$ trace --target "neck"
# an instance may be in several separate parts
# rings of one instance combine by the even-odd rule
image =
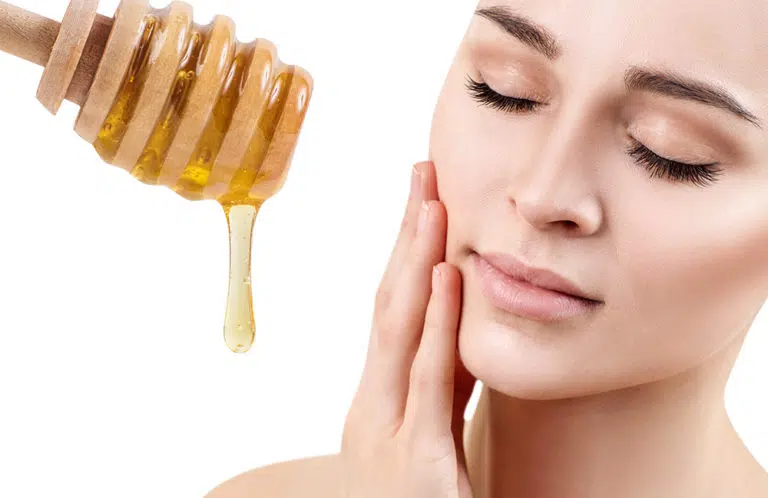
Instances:
[[[735,472],[725,467],[744,463],[745,450],[729,421],[724,405],[724,391],[730,369],[738,353],[741,340],[698,368],[659,382],[581,398],[539,401],[516,399],[484,386],[476,413],[468,428],[467,461],[475,498],[610,498],[671,497],[694,496],[703,498],[731,496],[724,492],[731,485],[723,481]]]

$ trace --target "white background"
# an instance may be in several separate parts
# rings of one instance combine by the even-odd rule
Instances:
[[[241,41],[263,36],[276,44],[282,60],[304,66],[315,77],[315,93],[284,190],[264,205],[256,223],[253,274],[257,338],[252,352],[236,356],[223,345],[222,329],[228,274],[228,246],[225,218],[216,202],[189,202],[162,187],[147,187],[119,169],[103,164],[93,149],[72,131],[78,107],[66,102],[55,119],[34,98],[42,68],[0,53],[0,181],[0,497],[200,497],[219,483],[243,471],[275,462],[337,451],[344,419],[362,368],[376,288],[395,239],[408,190],[411,164],[427,158],[429,127],[437,95],[475,4],[474,0],[452,1],[433,0],[372,2],[332,0],[255,1],[193,0],[197,23],[207,23],[216,12],[235,19]],[[737,430],[763,465],[768,467],[768,405],[764,402],[768,375],[768,312],[760,313],[728,386],[727,405]],[[16,0],[17,4],[59,20],[67,1]],[[104,0],[99,12],[112,16],[118,0]]]

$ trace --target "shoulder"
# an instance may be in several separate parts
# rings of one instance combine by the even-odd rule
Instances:
[[[237,476],[223,483],[207,494],[205,498],[253,498],[263,496],[275,498],[340,498],[342,494],[338,454],[326,455],[277,463],[252,470]]]
[[[768,472],[761,468],[760,471],[755,474],[753,478],[748,481],[744,486],[744,492],[743,496],[750,498],[752,497],[757,498],[764,498],[768,497]]]
[[[759,492],[755,495],[762,498],[768,497],[768,471],[761,467],[757,480],[758,484],[757,485]]]

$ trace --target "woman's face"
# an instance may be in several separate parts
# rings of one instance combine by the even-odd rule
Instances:
[[[768,36],[768,5],[762,0],[702,1],[630,0],[482,0],[457,53],[436,106],[430,142],[430,158],[436,165],[439,195],[449,213],[446,260],[458,266],[464,277],[459,352],[468,369],[488,386],[521,398],[551,398],[589,394],[658,380],[700,365],[739,341],[768,296]],[[500,310],[484,297],[475,265],[476,253],[503,252],[535,267],[549,269],[568,278],[603,302],[591,313],[568,319],[540,321]],[[539,102],[533,108],[495,101],[506,107],[502,110],[478,101],[493,93]],[[659,156],[696,167],[648,162],[651,152],[628,151],[642,146]],[[514,24],[516,14],[529,19],[555,39],[549,40],[522,23]],[[707,84],[731,95],[731,101],[703,87]],[[676,73],[680,79],[669,81],[654,76]]]

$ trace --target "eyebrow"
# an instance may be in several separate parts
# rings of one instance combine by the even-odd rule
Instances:
[[[720,87],[686,77],[668,70],[632,66],[625,71],[624,80],[627,91],[646,91],[678,99],[694,101],[725,110],[751,123],[757,127],[762,128],[761,120],[754,114],[746,109],[731,93]],[[492,6],[475,10],[475,14],[493,22],[507,33],[537,52],[543,55],[550,61],[554,61],[561,57],[563,51],[555,36],[550,32],[530,19],[506,6]]]

